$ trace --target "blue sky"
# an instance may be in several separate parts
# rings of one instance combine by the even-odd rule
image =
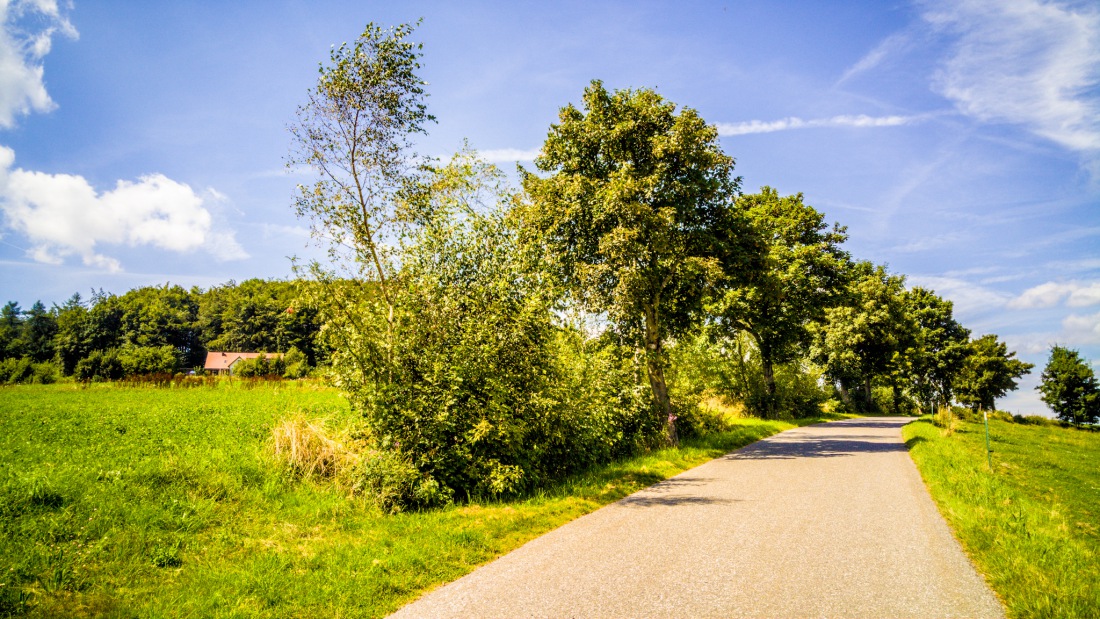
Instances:
[[[419,146],[422,153],[446,157],[464,141],[509,170],[518,158],[528,167],[561,106],[578,101],[585,84],[598,77],[610,88],[652,87],[674,102],[694,108],[718,128],[748,192],[769,184],[784,193],[802,192],[809,203],[848,227],[852,254],[881,263],[955,302],[957,316],[977,334],[997,333],[1037,369],[1000,407],[1027,413],[1045,410],[1033,389],[1051,343],[1070,345],[1100,363],[1100,9],[1092,2],[973,0],[914,2],[404,2],[56,2],[52,0],[0,0],[0,288],[4,301],[59,303],[74,293],[101,287],[112,292],[167,282],[205,287],[229,280],[290,275],[289,255],[308,256],[306,224],[295,219],[290,207],[295,185],[309,179],[283,169],[290,142],[286,129],[332,45],[355,39],[368,21],[388,25],[424,19],[413,37],[422,42],[430,108],[439,120]]]

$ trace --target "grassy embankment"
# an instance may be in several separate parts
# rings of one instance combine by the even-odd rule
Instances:
[[[432,511],[385,516],[369,503],[330,484],[293,480],[272,456],[270,433],[276,422],[294,415],[327,419],[330,427],[354,422],[345,402],[331,389],[287,384],[246,389],[221,383],[217,388],[166,389],[60,385],[0,389],[0,617],[16,614],[45,617],[141,616],[222,617],[380,616],[392,611],[427,589],[453,579],[551,529],[639,489],[743,445],[788,428],[793,424],[740,419],[733,431],[611,464],[530,496],[506,502],[480,501]]]
[[[906,427],[903,435],[935,501],[972,559],[1005,604],[1011,617],[1100,617],[1100,433],[1058,427],[1021,425],[990,419],[994,474],[988,471],[983,424],[959,422],[951,436],[924,419]]]

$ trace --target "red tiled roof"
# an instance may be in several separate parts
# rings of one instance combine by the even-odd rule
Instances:
[[[230,352],[210,351],[207,355],[204,367],[207,370],[228,370],[232,364],[239,360],[252,359],[259,357],[261,354],[270,359],[278,358],[282,357],[282,353],[256,353]]]

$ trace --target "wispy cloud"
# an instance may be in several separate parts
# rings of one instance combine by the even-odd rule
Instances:
[[[1062,326],[1071,346],[1075,345],[1100,344],[1100,312],[1089,315],[1083,315],[1071,314],[1063,320]]]
[[[1083,307],[1100,304],[1100,282],[1091,282],[1083,283],[1075,281],[1068,282],[1047,282],[1030,288],[1015,298],[1008,302],[1007,307],[1016,309],[1049,308],[1057,305],[1064,301],[1068,307]]]
[[[917,285],[934,291],[941,296],[952,301],[958,314],[963,316],[983,314],[995,309],[1002,308],[1011,297],[1007,294],[988,288],[963,279],[952,277],[915,275],[909,278],[909,282],[913,285]]]
[[[483,159],[491,163],[504,163],[532,161],[540,154],[539,148],[528,149],[502,148],[504,149],[491,149],[478,151],[478,155]]]
[[[17,116],[35,112],[47,112],[56,107],[44,86],[42,60],[51,49],[53,36],[58,33],[73,38],[78,36],[77,31],[60,11],[55,1],[0,0],[0,128],[13,128]]]
[[[1097,96],[1097,87],[1100,83],[1100,10],[1082,5],[1070,6],[1037,0],[934,0],[926,4],[923,18],[935,28],[955,37],[950,55],[942,65],[935,79],[935,89],[952,101],[960,112],[983,121],[1004,122],[1022,125],[1034,133],[1075,151],[1100,151],[1100,101]]]
[[[733,136],[775,132],[796,129],[831,127],[853,127],[857,128],[898,126],[910,124],[925,119],[926,115],[902,115],[880,116],[856,115],[840,115],[827,118],[805,119],[794,117],[790,117],[774,121],[767,121],[755,120],[737,123],[717,123],[719,135],[724,136]]]
[[[836,83],[840,85],[858,75],[876,68],[890,56],[911,46],[911,38],[908,33],[900,32],[886,37],[874,48],[853,65],[849,67]]]

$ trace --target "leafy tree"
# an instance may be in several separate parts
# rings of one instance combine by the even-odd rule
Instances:
[[[970,341],[969,353],[963,366],[956,387],[957,399],[962,403],[970,406],[975,410],[995,410],[995,400],[1016,388],[1018,379],[1029,373],[1034,366],[1014,358],[1017,353],[1008,351],[1006,343],[998,341],[997,335],[989,334]]]
[[[64,304],[56,308],[58,330],[54,339],[54,346],[63,375],[70,375],[74,371],[76,363],[87,355],[90,351],[85,332],[88,319],[88,310],[85,306],[79,293],[74,293]]]
[[[774,416],[776,395],[775,364],[793,362],[810,342],[809,323],[823,319],[825,310],[843,293],[848,254],[839,247],[846,237],[844,228],[836,225],[830,230],[824,220],[824,215],[804,203],[801,194],[782,197],[771,187],[763,187],[760,193],[738,197],[738,205],[752,223],[754,232],[762,238],[763,253],[760,269],[746,282],[729,287],[715,309],[726,325],[749,333],[755,341],[759,352],[766,395],[764,403],[766,416]]]
[[[930,408],[933,399],[946,404],[953,400],[953,387],[962,369],[969,351],[970,332],[954,319],[952,303],[921,287],[915,287],[907,293],[906,298],[909,313],[917,322],[917,341],[908,357],[908,371],[916,397],[923,407]]]
[[[1042,399],[1058,416],[1060,420],[1074,424],[1080,427],[1082,423],[1095,424],[1100,416],[1100,388],[1093,370],[1077,351],[1060,346],[1053,346],[1047,365],[1041,375],[1042,382],[1037,388],[1042,394]]]
[[[115,302],[121,311],[120,322],[120,333],[122,344],[129,347],[148,348],[172,347],[178,359],[177,366],[190,367],[201,364],[205,353],[199,341],[199,334],[196,324],[198,312],[197,290],[190,291],[178,286],[166,284],[162,286],[150,286],[133,289],[118,297]]]
[[[311,284],[304,282],[267,281],[259,279],[251,279],[238,283],[230,282],[222,286],[212,287],[198,297],[199,307],[196,319],[201,341],[207,350],[224,350],[242,352],[283,352],[296,347],[315,363],[321,353],[316,346],[315,337],[320,327],[317,308],[306,301],[298,289]]]
[[[42,363],[52,360],[54,353],[53,340],[58,328],[56,318],[53,314],[49,312],[41,301],[36,301],[30,310],[26,312],[22,325],[23,353],[37,363]]]
[[[875,379],[887,379],[896,390],[904,354],[914,343],[916,326],[905,305],[904,277],[889,274],[884,267],[861,263],[854,266],[855,276],[849,286],[846,303],[825,310],[825,320],[814,328],[816,336],[813,352],[814,359],[824,367],[828,377],[837,384],[845,403],[853,404],[850,396],[851,390],[858,390],[860,398],[856,407],[868,411],[874,408],[872,387]],[[895,409],[899,403],[895,397]]]
[[[181,368],[177,349],[169,344],[158,347],[127,346],[117,350],[117,356],[122,368],[122,375],[127,376],[156,374],[174,374]]]
[[[284,356],[283,360],[285,365],[284,378],[293,379],[298,379],[306,377],[310,370],[306,356],[297,347],[291,347]]]
[[[18,303],[12,301],[5,304],[0,311],[0,359],[18,358],[23,356],[23,346],[22,333],[23,313]]]
[[[381,357],[372,353],[371,359],[388,358],[397,318],[395,314],[394,266],[391,255],[397,222],[393,206],[400,191],[409,186],[416,158],[412,151],[412,136],[425,132],[424,126],[435,119],[426,111],[424,82],[417,74],[421,46],[408,41],[414,27],[405,24],[387,30],[369,23],[362,35],[350,47],[345,43],[331,50],[329,66],[321,65],[316,88],[308,92],[308,102],[298,109],[298,123],[290,128],[295,146],[286,165],[311,167],[320,177],[310,186],[300,185],[294,209],[299,217],[310,219],[314,237],[327,244],[330,262],[348,269],[343,278],[379,293],[370,295],[372,307],[356,306],[383,324],[383,338],[366,338],[380,347]],[[309,266],[314,275],[331,281],[333,275],[316,262]]]
[[[711,284],[720,276],[722,264],[732,265],[736,260],[724,255],[745,231],[732,208],[740,180],[732,175],[734,160],[721,151],[717,131],[689,107],[680,110],[649,89],[608,92],[599,80],[593,81],[583,94],[583,110],[569,104],[560,111],[558,124],[552,126],[535,166],[547,177],[524,172],[523,185],[532,202],[523,216],[575,299],[591,311],[604,314],[620,335],[645,350],[649,383],[670,440],[675,440],[675,421],[666,383],[666,339],[681,334],[698,321],[701,303]]]

